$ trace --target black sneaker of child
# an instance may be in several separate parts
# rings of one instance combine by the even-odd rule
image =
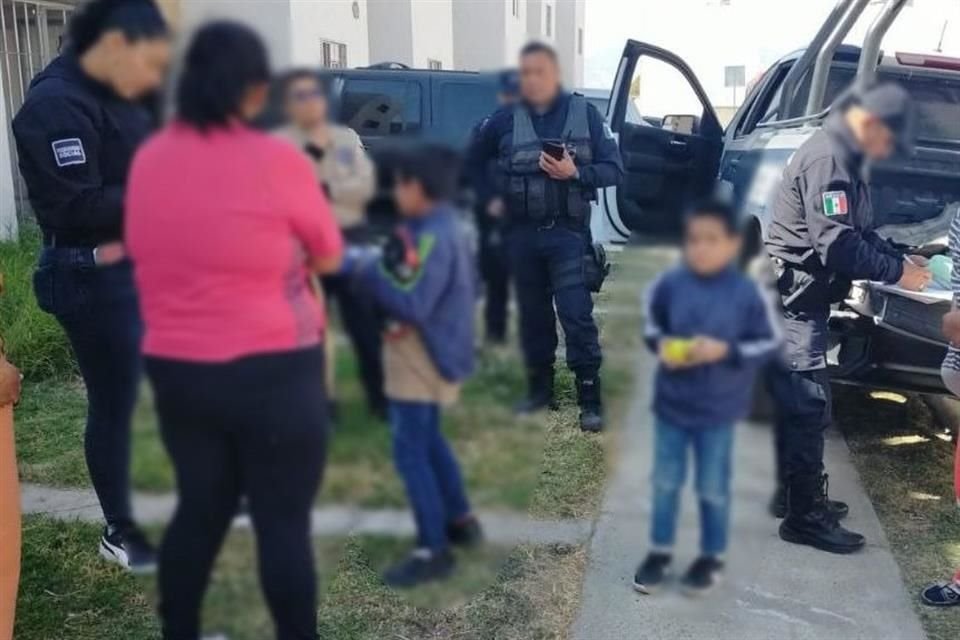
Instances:
[[[111,526],[106,527],[101,537],[99,550],[102,557],[109,561],[117,564],[134,574],[148,574],[156,571],[156,553],[153,547],[139,528],[134,525],[129,525],[122,528]]]
[[[922,591],[920,596],[923,603],[930,606],[941,607],[960,605],[960,583],[956,582],[945,582],[933,584],[928,586]]]
[[[670,554],[651,552],[637,570],[634,578],[633,587],[637,592],[648,595],[651,594],[663,584],[667,577],[669,568],[672,558]]]
[[[484,537],[482,527],[475,516],[469,516],[462,520],[449,523],[447,527],[447,536],[450,543],[454,545],[468,548],[477,546],[483,541]]]
[[[384,575],[384,579],[387,585],[399,588],[409,588],[428,582],[447,578],[451,573],[455,564],[454,556],[448,551],[434,553],[427,549],[415,549],[407,558],[387,570]]]
[[[682,585],[685,592],[690,595],[700,595],[708,593],[718,584],[722,578],[724,566],[723,562],[713,556],[702,556],[693,563],[682,579]]]

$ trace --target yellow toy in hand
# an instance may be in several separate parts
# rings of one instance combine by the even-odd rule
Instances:
[[[663,342],[661,355],[666,364],[673,366],[683,365],[689,361],[694,344],[694,339],[684,338],[666,338]]]

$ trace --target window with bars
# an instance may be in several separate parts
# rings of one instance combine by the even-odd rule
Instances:
[[[519,17],[519,0],[511,0],[511,5],[512,15],[515,17]]]
[[[578,28],[577,33],[577,53],[581,56],[583,53],[583,43],[584,37],[583,28]]]
[[[550,5],[545,5],[545,34],[548,38],[553,36],[553,7]]]
[[[320,63],[323,68],[340,69],[347,68],[348,64],[347,57],[347,46],[346,44],[325,40],[321,40],[321,58]]]
[[[433,70],[442,70],[443,66],[442,61],[434,59],[427,59],[427,65],[428,69]]]

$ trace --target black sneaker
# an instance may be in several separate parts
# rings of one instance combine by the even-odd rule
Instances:
[[[960,605],[960,582],[953,582],[938,583],[930,585],[923,589],[920,596],[922,602],[927,605],[938,607],[944,607]]]
[[[447,578],[452,572],[455,562],[452,554],[448,551],[434,553],[426,549],[415,549],[407,558],[387,570],[384,575],[384,580],[389,586],[401,588],[409,588],[428,582]]]
[[[648,595],[652,593],[662,585],[668,575],[669,566],[672,560],[671,554],[651,552],[644,561],[638,568],[635,574],[633,586],[637,592]]]
[[[701,556],[690,567],[682,579],[682,585],[685,592],[690,595],[702,595],[708,593],[721,581],[724,567],[724,563],[715,557],[709,556]]]
[[[448,524],[446,531],[448,539],[452,545],[466,547],[472,547],[477,546],[483,541],[484,537],[482,528],[476,517],[472,516],[468,517],[458,522],[452,522]]]
[[[135,524],[120,528],[110,525],[105,528],[100,540],[99,551],[101,556],[107,560],[117,564],[134,574],[146,574],[153,573],[156,569],[156,553],[153,547],[139,528]]]

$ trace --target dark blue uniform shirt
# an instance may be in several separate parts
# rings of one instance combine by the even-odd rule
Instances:
[[[511,145],[515,105],[508,105],[497,110],[478,127],[468,154],[466,169],[468,176],[478,193],[485,194],[500,192],[501,187],[489,185],[490,177],[489,161],[509,151]],[[595,189],[618,184],[623,172],[622,161],[617,143],[599,111],[593,105],[587,104],[587,115],[593,159],[590,165],[579,167],[579,183],[585,187]],[[531,120],[535,131],[541,139],[562,139],[568,132],[564,131],[571,94],[562,91],[551,107],[541,114],[530,108]]]
[[[39,223],[48,238],[54,233],[60,246],[89,246],[122,238],[123,202],[128,170],[135,150],[151,130],[152,119],[148,110],[141,105],[125,100],[84,74],[75,55],[67,53],[55,59],[32,82],[24,104],[13,120],[13,130],[18,150],[20,169],[28,188],[29,197]]]

